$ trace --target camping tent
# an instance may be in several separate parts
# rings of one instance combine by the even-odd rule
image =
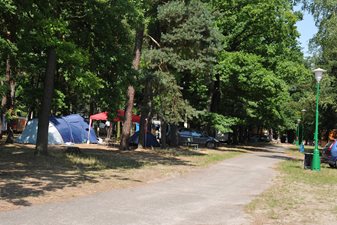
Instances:
[[[157,140],[155,136],[152,133],[148,132],[147,132],[145,137],[144,140],[144,147],[160,147],[160,145]],[[135,132],[130,138],[129,140],[129,144],[134,145],[138,145],[139,139],[139,132]]]
[[[77,114],[72,114],[74,115],[70,115],[63,117],[51,117],[49,121],[48,140],[48,144],[62,144],[67,142],[78,143],[85,143],[87,140],[87,135],[89,128],[88,124],[84,120],[81,116]],[[36,144],[37,133],[38,125],[38,120],[34,119],[29,121],[25,129],[22,133],[16,140],[16,142],[21,143],[25,143]],[[91,132],[90,139],[90,143],[97,143],[97,138],[94,132]]]
[[[91,127],[93,119],[94,120],[108,120],[108,112],[100,112],[102,113],[95,114],[90,116],[89,127]],[[117,117],[112,120],[115,122],[122,121],[125,119],[123,119],[125,115],[125,111],[123,110],[117,110]],[[132,122],[139,123],[140,121],[140,116],[138,115],[132,115]],[[90,135],[91,131],[88,132],[88,138]],[[89,140],[87,141],[88,145],[91,141],[91,138],[89,143]]]

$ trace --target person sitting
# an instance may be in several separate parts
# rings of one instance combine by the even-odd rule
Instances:
[[[337,129],[330,130],[328,139],[329,141],[327,145],[329,147],[327,148],[325,153],[329,158],[332,157],[336,158],[337,159]],[[333,156],[332,154],[333,151]]]

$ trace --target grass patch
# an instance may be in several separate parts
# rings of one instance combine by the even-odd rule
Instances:
[[[328,165],[324,164],[321,165],[321,171],[319,172],[308,170],[304,170],[303,167],[303,162],[301,161],[290,160],[282,163],[281,163],[280,167],[279,167],[282,172],[287,175],[286,178],[289,182],[299,182],[312,185],[333,185],[337,184],[337,170],[335,169],[331,169]]]
[[[199,164],[201,166],[206,166],[223,160],[235,157],[243,153],[239,152],[220,152],[214,151],[207,154],[204,157],[203,155],[203,160],[199,161],[198,165]],[[199,156],[194,156],[197,157]]]
[[[130,157],[125,156],[121,156],[117,154],[115,155],[98,155],[82,154],[80,155],[66,154],[64,160],[69,162],[69,163],[75,167],[85,170],[99,170],[114,169],[121,168],[125,169],[138,168],[144,165],[143,164],[143,163],[136,160]]]
[[[335,224],[337,217],[337,199],[333,197],[337,190],[337,169],[331,169],[327,164],[322,164],[320,172],[303,169],[303,161],[304,155],[298,152],[297,147],[292,147],[287,153],[292,159],[283,161],[277,166],[280,173],[279,177],[274,181],[274,185],[265,192],[259,196],[246,206],[246,211],[251,214],[256,224]],[[259,218],[264,218],[263,223],[257,222]]]

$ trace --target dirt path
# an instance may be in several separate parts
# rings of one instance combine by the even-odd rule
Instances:
[[[249,224],[249,217],[243,213],[243,206],[250,202],[254,197],[264,191],[270,184],[275,174],[273,168],[274,164],[283,158],[282,149],[261,149],[257,152],[245,154],[236,158],[229,159],[205,169],[198,170],[180,177],[139,187],[113,191],[76,199],[68,202],[41,205],[0,213],[0,224],[7,225],[17,224],[51,225],[68,224],[76,225],[97,224],[114,224],[122,225],[126,224],[145,225],[200,225]]]

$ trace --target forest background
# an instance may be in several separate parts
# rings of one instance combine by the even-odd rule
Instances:
[[[37,153],[46,153],[48,121],[50,115],[63,115],[78,113],[86,117],[97,112],[108,111],[113,119],[117,109],[126,109],[120,149],[128,149],[132,112],[141,114],[140,145],[147,122],[154,116],[161,120],[163,134],[167,133],[166,124],[170,124],[170,137],[168,141],[162,134],[162,146],[177,144],[176,129],[184,122],[213,134],[217,131],[230,132],[234,143],[246,142],[254,130],[268,129],[278,134],[295,132],[299,119],[305,122],[304,138],[312,140],[315,110],[315,81],[311,70],[320,66],[328,71],[321,83],[320,118],[320,128],[322,132],[334,128],[337,122],[336,106],[335,101],[337,93],[335,85],[337,75],[336,46],[337,30],[336,5],[333,0],[292,1],[288,0],[202,0],[117,0],[113,1],[105,0],[64,1],[60,0],[0,0],[0,92],[2,96],[1,109],[9,121],[19,113],[39,119]],[[305,58],[297,40],[299,34],[295,25],[302,17],[302,12],[293,12],[293,7],[301,2],[303,9],[313,14],[319,30],[311,42],[312,56]],[[300,115],[304,108],[307,114]]]

